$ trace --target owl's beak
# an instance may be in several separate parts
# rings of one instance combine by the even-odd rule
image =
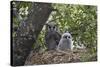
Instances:
[[[51,32],[52,31],[55,29],[51,28]]]

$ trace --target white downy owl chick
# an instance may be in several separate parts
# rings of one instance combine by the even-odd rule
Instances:
[[[63,34],[58,45],[57,50],[63,50],[61,51],[68,50],[72,50],[73,48],[72,43],[73,45],[72,41],[72,37],[70,33],[68,32],[67,32]]]

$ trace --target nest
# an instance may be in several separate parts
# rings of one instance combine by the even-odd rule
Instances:
[[[25,65],[35,65],[48,64],[57,64],[64,63],[68,63],[71,62],[69,63],[74,62],[81,62],[81,61],[80,57],[81,58],[80,54],[82,53],[86,53],[86,51],[84,50],[78,50],[70,51],[60,52],[53,50],[49,50],[51,51],[47,51],[35,53],[32,51],[28,57],[25,62]]]

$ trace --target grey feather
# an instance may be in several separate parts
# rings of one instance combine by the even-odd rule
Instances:
[[[48,24],[47,22],[46,27],[45,40],[46,46],[48,50],[55,50],[60,40],[61,36],[59,32],[57,31],[57,27],[55,23],[53,22],[49,23]]]

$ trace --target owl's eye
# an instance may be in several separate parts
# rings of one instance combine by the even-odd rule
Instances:
[[[52,27],[55,28],[55,27],[56,26]]]
[[[49,28],[51,28],[50,25]]]
[[[67,39],[67,36],[65,36],[63,37]]]
[[[71,37],[69,36],[64,36],[65,39],[66,37],[66,39]]]
[[[70,36],[67,37],[70,38]]]

